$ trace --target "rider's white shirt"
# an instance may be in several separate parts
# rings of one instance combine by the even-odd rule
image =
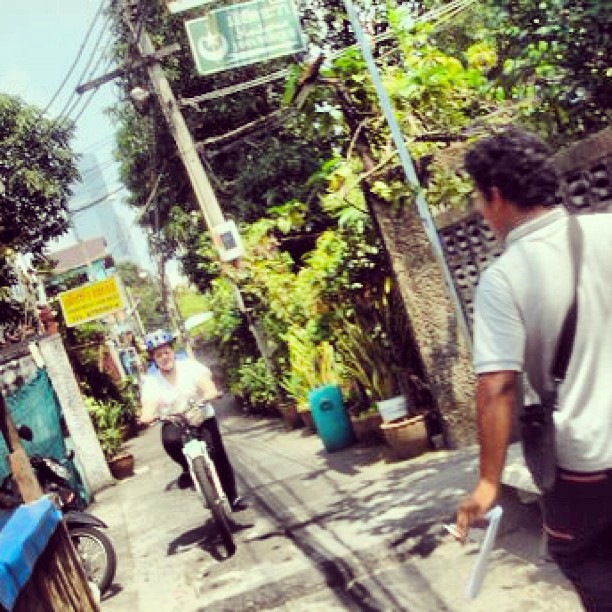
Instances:
[[[157,372],[146,376],[143,383],[141,394],[143,403],[151,403],[156,405],[158,415],[162,417],[171,414],[185,413],[189,408],[189,400],[200,396],[197,383],[204,377],[211,376],[210,369],[194,359],[187,358],[175,361],[176,373],[176,384],[172,384]],[[205,411],[213,414],[200,415],[205,417],[214,416],[214,408],[207,402]]]

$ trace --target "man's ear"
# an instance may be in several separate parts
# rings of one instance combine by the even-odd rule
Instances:
[[[489,205],[495,210],[499,210],[500,207],[505,201],[500,190],[497,186],[491,186],[490,192]]]

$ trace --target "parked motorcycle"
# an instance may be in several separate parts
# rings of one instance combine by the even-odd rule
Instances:
[[[30,463],[44,493],[52,495],[57,505],[62,511],[69,534],[82,563],[87,579],[96,584],[102,595],[111,587],[116,571],[116,556],[112,541],[99,529],[108,527],[103,521],[89,513],[84,512],[85,504],[72,484],[72,474],[67,465],[74,455],[71,451],[61,462],[53,458],[34,455],[30,457]],[[15,499],[15,504],[21,503],[13,478],[9,474],[0,485],[0,492]],[[18,433],[21,438],[32,441],[32,431],[26,426],[19,426]]]

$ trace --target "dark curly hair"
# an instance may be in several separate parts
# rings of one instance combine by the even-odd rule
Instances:
[[[491,196],[492,187],[497,187],[503,198],[522,208],[527,209],[539,206],[552,207],[556,202],[555,197],[559,183],[559,176],[552,159],[552,151],[538,136],[518,128],[510,128],[500,133],[484,138],[476,143],[465,155],[465,167],[477,187],[488,200]]]

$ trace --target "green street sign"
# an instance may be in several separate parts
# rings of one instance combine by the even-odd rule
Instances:
[[[206,16],[187,21],[185,24],[198,74],[206,75],[298,52],[304,49],[305,44],[296,10],[292,0],[253,0],[249,2],[223,7],[210,11]]]
[[[174,14],[179,13],[211,2],[215,0],[165,0],[170,13]]]

